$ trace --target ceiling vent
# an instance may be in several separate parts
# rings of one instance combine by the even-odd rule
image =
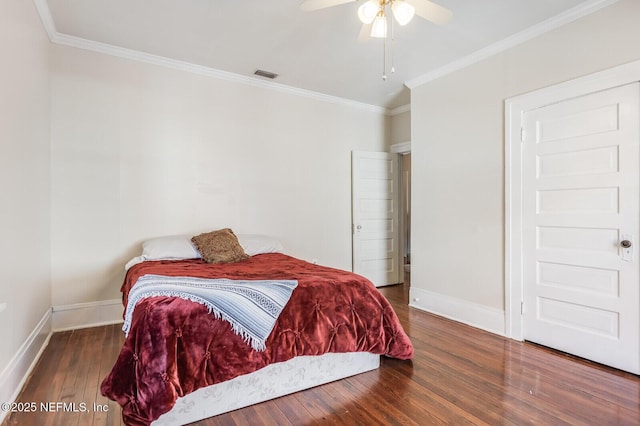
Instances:
[[[278,74],[271,72],[259,69],[258,69],[253,73],[258,76],[267,78],[272,79],[276,79],[274,78],[278,77]]]

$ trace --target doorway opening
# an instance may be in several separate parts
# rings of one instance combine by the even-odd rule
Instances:
[[[408,278],[411,268],[411,152],[399,154],[400,172],[401,176],[400,183],[400,193],[401,201],[400,205],[401,225],[401,232],[403,240],[402,245],[402,256],[405,278]]]
[[[411,141],[406,142],[391,145],[390,152],[397,155],[398,181],[398,224],[400,233],[399,242],[400,249],[398,261],[401,266],[400,280],[408,290],[410,283],[411,261]]]

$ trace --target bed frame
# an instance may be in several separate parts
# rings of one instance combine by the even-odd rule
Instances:
[[[363,352],[355,353],[329,353],[319,356],[304,356],[296,357],[286,362],[272,364],[253,373],[237,377],[231,380],[200,389],[184,397],[178,398],[174,407],[151,424],[155,426],[166,425],[182,425],[238,409],[351,376],[376,369],[380,364],[380,355]]]

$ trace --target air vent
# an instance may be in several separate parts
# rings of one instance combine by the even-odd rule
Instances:
[[[271,79],[276,79],[274,78],[278,77],[278,74],[271,72],[259,69],[254,72],[255,75]]]

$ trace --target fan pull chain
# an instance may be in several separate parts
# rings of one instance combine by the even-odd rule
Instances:
[[[389,50],[390,56],[390,69],[391,73],[395,73],[394,49],[395,39],[395,28],[393,19],[388,19],[390,22],[390,34],[391,32],[390,38],[391,38]],[[386,57],[387,53],[387,37],[383,37],[383,63],[382,80],[385,81],[387,80],[386,67],[387,61]],[[385,19],[387,16],[385,13]]]
[[[386,81],[387,77],[386,72],[386,36],[383,40],[383,51],[382,60],[382,80],[385,81]]]
[[[394,24],[394,19],[390,19],[391,23],[391,44],[390,48],[391,60],[391,73],[395,73],[394,56],[395,35]]]

